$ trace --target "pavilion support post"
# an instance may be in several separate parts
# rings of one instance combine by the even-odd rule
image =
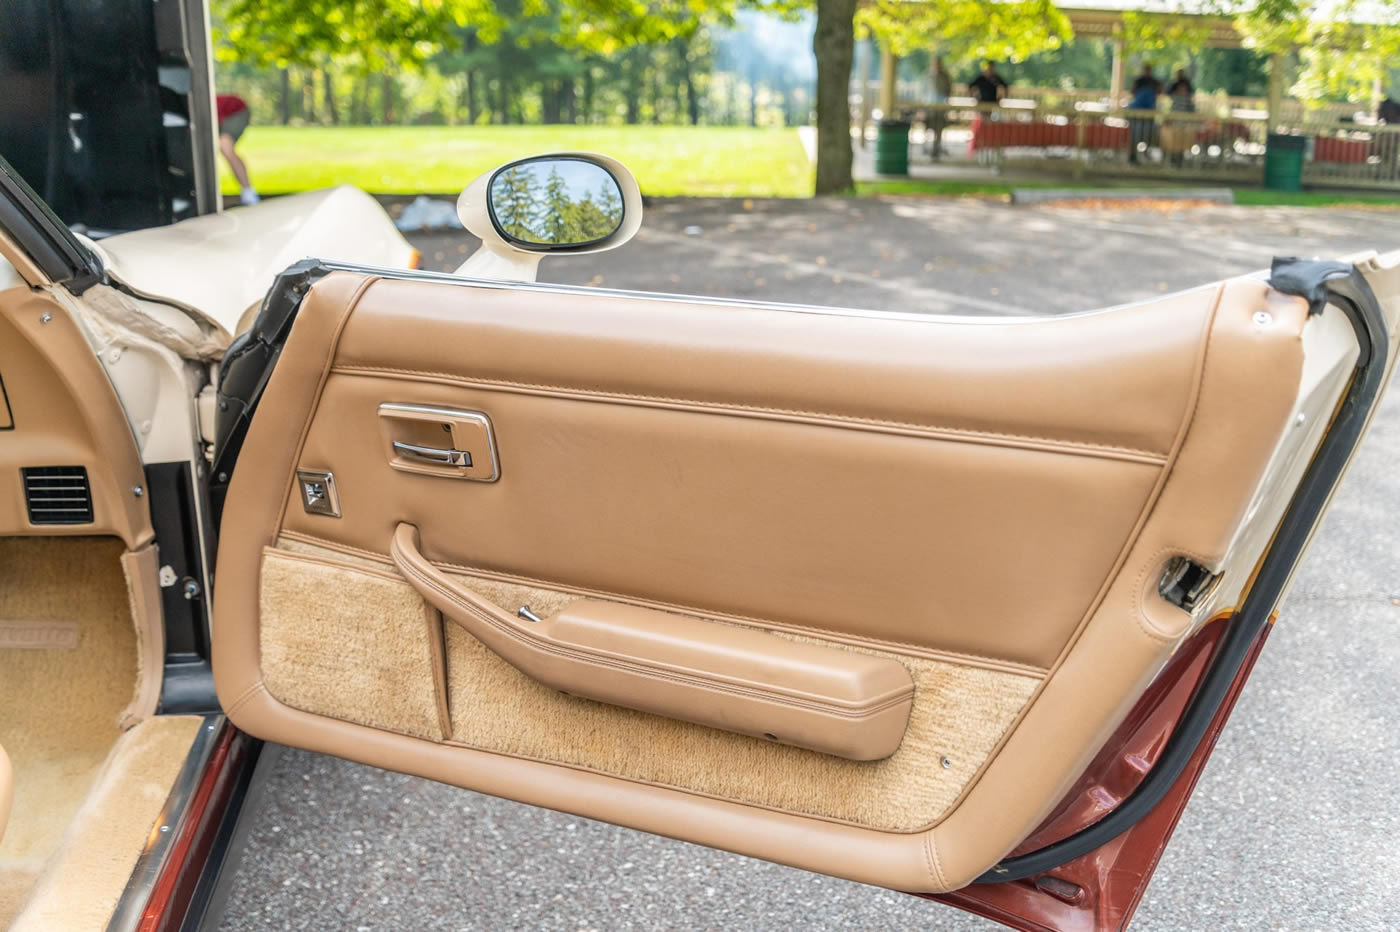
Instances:
[[[872,43],[868,41],[857,41],[856,46],[856,72],[858,76],[860,85],[860,101],[859,144],[863,150],[867,144],[867,133],[871,117],[872,104],[871,95],[870,66],[869,60]]]
[[[1115,34],[1112,41],[1111,77],[1109,106],[1112,111],[1121,108],[1124,91],[1125,49],[1124,41],[1121,35]]]
[[[1074,154],[1074,161],[1072,176],[1075,180],[1080,180],[1084,177],[1086,153],[1085,149],[1086,133],[1086,114],[1081,111],[1076,114],[1075,120],[1076,132],[1076,150]]]
[[[882,119],[889,120],[894,118],[897,98],[897,58],[886,43],[880,45],[881,56],[879,105],[882,112]]]
[[[1282,115],[1282,108],[1285,72],[1285,60],[1283,54],[1275,52],[1269,58],[1269,71],[1266,126],[1269,133],[1275,132],[1279,121]]]

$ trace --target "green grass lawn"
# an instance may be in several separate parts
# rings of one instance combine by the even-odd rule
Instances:
[[[377,194],[456,193],[476,176],[504,162],[547,151],[578,150],[599,152],[620,159],[634,172],[643,192],[650,195],[805,197],[811,193],[812,172],[796,130],[735,127],[618,126],[300,127],[253,125],[238,144],[257,190],[267,194],[288,193],[347,183]],[[237,187],[220,158],[221,187],[225,193],[237,194]]]
[[[795,129],[758,129],[743,127],[626,126],[293,127],[253,125],[238,145],[260,193],[288,193],[348,183],[377,194],[455,193],[481,173],[507,161],[546,151],[572,150],[595,151],[619,158],[634,171],[644,193],[658,196],[805,197],[811,194],[813,173]],[[1047,178],[1044,182],[1011,184],[994,181],[882,181],[857,184],[856,196],[896,195],[1009,197],[1013,187],[1094,188],[1096,184]],[[1235,203],[1248,206],[1331,206],[1356,205],[1400,207],[1400,198],[1383,193],[1312,192],[1290,193],[1236,187]],[[237,194],[236,186],[220,158],[220,176],[223,193]]]

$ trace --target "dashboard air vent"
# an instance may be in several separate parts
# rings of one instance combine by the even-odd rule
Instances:
[[[93,519],[92,499],[86,469],[80,465],[21,468],[30,523],[34,525],[67,525],[91,523]]]

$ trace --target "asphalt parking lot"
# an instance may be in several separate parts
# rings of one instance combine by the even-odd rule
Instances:
[[[1400,923],[1400,645],[1400,394],[1391,394],[1336,501],[1138,913],[1133,929],[1400,929]],[[339,929],[620,929],[729,928],[987,929],[995,926],[913,897],[826,878],[311,754],[288,750],[277,760],[221,925],[226,930]],[[1400,248],[1400,211],[1208,208],[1176,212],[1023,208],[970,200],[887,199],[814,202],[664,201],[653,204],[637,240],[613,254],[544,261],[541,278],[582,284],[929,312],[1054,315],[1135,300],[1266,266],[1272,255],[1341,255],[1370,246]],[[415,236],[427,266],[450,270],[471,248],[463,234]]]

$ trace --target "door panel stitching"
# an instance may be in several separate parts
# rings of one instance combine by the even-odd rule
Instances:
[[[912,432],[938,439],[1032,448],[1158,465],[1165,463],[1168,453],[1131,447],[1046,437],[942,426],[812,411],[617,392],[605,392],[550,385],[487,379],[470,379],[447,373],[372,366],[337,364],[331,370],[333,374],[357,376],[389,376],[456,385],[488,391],[505,391],[603,403],[664,407],[703,412],[830,424],[861,429],[881,429]]]

